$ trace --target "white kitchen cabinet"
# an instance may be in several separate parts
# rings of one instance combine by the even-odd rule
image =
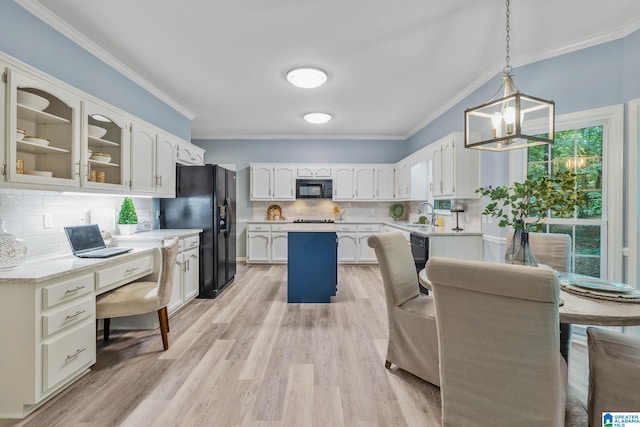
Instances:
[[[58,85],[51,79],[46,79],[30,74],[7,69],[6,74],[7,115],[6,130],[7,141],[3,174],[8,183],[27,184],[27,188],[54,186],[59,188],[80,187],[80,126],[81,98],[72,92]],[[47,104],[46,108],[36,106],[33,101],[21,99],[23,95],[28,96],[36,95],[40,100],[44,99]],[[16,134],[16,129],[25,130],[26,137],[19,142]],[[29,137],[37,137],[37,140],[28,141]],[[18,161],[23,164],[23,168],[18,168]],[[21,102],[17,101],[20,94]]]
[[[416,155],[411,157],[410,164],[411,162],[410,177],[410,200],[425,201],[429,199],[429,192],[431,175],[430,172],[430,161],[427,157],[427,153],[423,151],[419,151]]]
[[[250,166],[250,198],[252,201],[263,200],[295,200],[295,179],[297,171],[295,165],[252,164]]]
[[[324,165],[300,165],[296,167],[297,173],[297,178],[305,178],[307,179],[312,178],[332,178],[332,167]]]
[[[470,199],[479,197],[475,190],[479,185],[479,155],[478,150],[464,149],[463,134],[460,132],[455,132],[434,143],[432,154],[432,192],[434,198],[447,199]]]
[[[394,167],[391,165],[376,165],[374,169],[374,173],[375,183],[374,181],[375,192],[374,199],[380,201],[394,200]]]
[[[131,133],[131,191],[135,193],[148,194],[160,197],[175,197],[175,185],[176,143],[174,138],[162,133],[158,133],[155,129],[138,122],[133,122]]]
[[[194,236],[189,236],[179,240],[179,247],[173,274],[173,283],[171,299],[167,307],[168,313],[171,314],[175,312],[197,296],[199,291],[199,235]]]
[[[177,163],[185,165],[204,165],[204,156],[205,150],[197,146],[186,141],[180,140],[177,145]]]
[[[338,247],[338,263],[353,263],[357,262],[357,225],[350,223],[336,223]]]
[[[334,167],[333,184],[333,200],[353,200],[355,194],[354,181],[354,169],[352,165],[338,165]]]
[[[273,165],[250,165],[250,200],[273,200],[272,187],[272,181]]]
[[[410,172],[411,168],[410,164],[410,160],[408,158],[403,160],[396,164],[395,173],[395,188],[394,195],[396,200],[408,200],[410,197]]]
[[[267,224],[248,224],[247,229],[247,250],[246,259],[247,263],[270,263],[270,226]]]
[[[377,258],[374,249],[369,247],[367,240],[369,236],[380,232],[380,224],[357,224],[357,254],[358,252],[357,261],[359,263],[377,263]]]
[[[354,169],[354,185],[355,189],[354,198],[356,200],[373,200],[375,192],[374,189],[374,167],[370,166],[356,166]]]
[[[183,295],[183,302],[186,303],[196,297],[199,292],[199,244],[198,247],[190,249],[184,251],[183,256],[183,260],[184,266],[182,279]]]
[[[82,155],[81,182],[83,187],[101,190],[112,190],[125,192],[129,190],[130,168],[130,124],[127,117],[113,110],[89,101],[82,101]],[[106,130],[104,135],[90,135],[89,130],[90,126]],[[111,158],[107,160],[98,158],[103,153]],[[99,178],[102,174],[104,179]]]
[[[287,224],[276,224],[258,223],[256,224],[248,224],[247,229],[247,263],[286,263],[288,258],[288,234],[286,230]]]
[[[283,166],[275,165],[273,169],[273,200],[295,200],[295,168],[292,166]]]
[[[288,232],[276,232],[272,231],[270,235],[271,243],[271,254],[270,261],[273,263],[286,263],[288,259]]]

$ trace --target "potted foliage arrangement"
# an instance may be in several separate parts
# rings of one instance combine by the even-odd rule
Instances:
[[[576,174],[568,171],[564,171],[551,175],[535,176],[529,175],[524,182],[515,182],[512,186],[482,187],[475,191],[490,198],[490,203],[485,207],[483,214],[500,219],[498,225],[502,227],[512,227],[514,232],[512,241],[505,254],[506,263],[529,265],[538,265],[528,243],[529,231],[540,231],[544,219],[548,217],[549,213],[557,217],[564,217],[573,215],[575,207],[584,205],[586,201],[584,193],[577,191],[576,182]]]
[[[120,234],[127,235],[134,234],[138,221],[137,216],[133,202],[131,198],[125,197],[122,203],[118,218],[118,227]]]

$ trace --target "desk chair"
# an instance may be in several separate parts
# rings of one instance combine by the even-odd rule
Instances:
[[[588,402],[589,426],[603,426],[602,412],[638,412],[640,408],[640,396],[639,392],[640,380],[640,337],[633,336],[612,331],[590,327],[587,331],[589,358],[589,383]]]
[[[439,385],[438,346],[435,305],[432,297],[420,293],[416,283],[416,271],[409,245],[402,233],[383,233],[373,235],[368,238],[368,243],[375,251],[383,281],[387,305],[389,334],[388,345],[385,366],[388,370],[393,364],[435,385]]]
[[[427,263],[427,274],[432,284],[438,320],[437,324],[440,355],[440,373],[443,426],[500,426],[504,425],[549,426],[578,425],[587,421],[584,410],[576,414],[567,404],[567,364],[560,354],[558,328],[559,281],[553,270],[504,264],[433,257]],[[574,424],[573,416],[582,418]]]
[[[128,284],[96,297],[96,319],[104,319],[104,339],[109,340],[110,318],[142,314],[157,311],[159,319],[164,350],[169,349],[168,336],[169,328],[167,308],[172,292],[173,278],[173,272],[178,250],[178,237],[166,241],[160,250],[162,254],[162,263],[158,271],[137,281]]]

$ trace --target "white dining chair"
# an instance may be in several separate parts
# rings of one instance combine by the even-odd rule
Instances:
[[[426,268],[433,290],[437,314],[437,323],[440,358],[440,373],[443,426],[466,427],[514,425],[540,426],[586,425],[586,410],[576,411],[573,398],[567,400],[567,365],[559,351],[560,343],[558,329],[559,282],[555,272],[549,269],[435,257],[429,260]]]
[[[375,249],[383,282],[387,306],[389,334],[385,366],[388,370],[392,364],[435,385],[439,385],[438,345],[434,299],[419,292],[415,267],[408,243],[403,234],[391,232],[372,235],[368,239],[368,245]]]

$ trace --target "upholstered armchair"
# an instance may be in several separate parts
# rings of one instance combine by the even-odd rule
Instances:
[[[374,248],[382,277],[387,305],[389,336],[385,367],[390,368],[392,364],[433,384],[439,385],[438,350],[435,305],[432,297],[420,294],[415,267],[409,245],[402,233],[382,233],[373,235],[368,238],[368,245]]]
[[[555,273],[548,269],[484,262],[439,258],[429,259],[427,266],[427,275],[431,281],[438,317],[437,323],[440,355],[440,373],[443,426],[521,425],[532,426],[564,426],[567,397],[567,364],[560,354],[558,327],[559,282]],[[575,422],[567,418],[567,425],[579,425],[586,422],[586,414],[570,411],[566,414],[583,418]]]
[[[640,337],[630,335],[597,328],[587,328],[587,333],[589,356],[589,387],[588,400],[589,426],[598,427],[603,425],[602,412],[638,412],[640,408]]]
[[[109,340],[110,318],[142,314],[157,311],[159,320],[164,351],[169,348],[168,336],[169,326],[167,307],[171,296],[173,283],[173,272],[176,261],[178,249],[178,237],[165,241],[161,249],[162,259],[160,268],[154,273],[137,281],[128,284],[96,297],[96,319],[104,319],[104,339]]]

